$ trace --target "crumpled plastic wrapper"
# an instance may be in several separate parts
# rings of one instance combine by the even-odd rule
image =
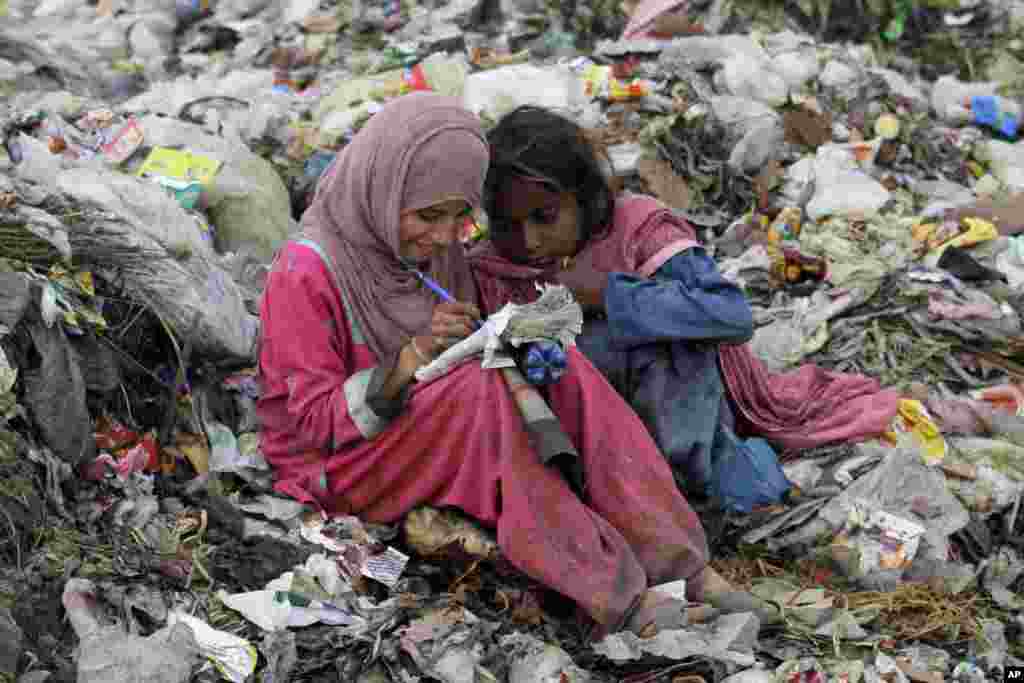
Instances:
[[[508,347],[517,348],[527,343],[543,340],[558,341],[565,347],[575,346],[575,339],[583,330],[583,312],[567,287],[559,285],[536,285],[542,296],[529,304],[508,304],[496,313],[490,316],[477,332],[447,350],[429,364],[420,368],[415,375],[418,382],[428,382],[445,375],[463,361],[482,354],[482,368],[489,369],[513,367],[515,364]]]

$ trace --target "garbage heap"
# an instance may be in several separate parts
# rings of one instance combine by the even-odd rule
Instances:
[[[454,2],[445,6],[228,0],[218,4],[7,0],[0,42],[0,415],[0,680],[159,681],[641,681],[988,680],[1024,658],[1020,500],[1024,487],[1024,147],[1019,141],[1019,2],[796,3],[693,2],[708,33],[670,40],[602,41],[623,22],[610,5]],[[765,500],[713,500],[704,514],[719,572],[776,607],[775,624],[741,613],[644,638],[619,634],[588,644],[564,601],[509,568],[491,536],[452,511],[418,510],[394,528],[321,517],[276,494],[259,449],[255,360],[258,294],[275,249],[291,235],[319,177],[355,132],[389,99],[420,88],[456,95],[489,122],[522,103],[554,107],[575,117],[606,152],[617,185],[656,194],[695,225],[724,272],[747,290],[759,326],[751,348],[773,370],[809,363],[876,378],[905,396],[890,430],[876,439],[798,452],[773,451],[788,481]]]

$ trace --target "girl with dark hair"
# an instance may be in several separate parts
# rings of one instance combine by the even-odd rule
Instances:
[[[569,349],[566,375],[533,403],[520,401],[530,387],[503,381],[504,375],[467,362],[432,382],[415,382],[416,370],[471,333],[479,320],[473,278],[457,235],[470,211],[480,204],[489,150],[478,119],[451,98],[419,92],[399,98],[385,106],[348,144],[319,182],[313,203],[302,218],[302,236],[281,248],[268,279],[261,306],[262,336],[259,360],[262,394],[258,404],[262,451],[274,469],[276,489],[328,514],[355,514],[371,522],[395,523],[416,506],[455,507],[495,530],[502,554],[522,572],[575,602],[599,634],[624,629],[640,632],[650,625],[676,626],[687,621],[684,603],[649,588],[684,578],[691,601],[730,588],[709,566],[705,533],[640,420],[597,370],[577,350]],[[458,301],[440,304],[409,267],[430,273]],[[583,492],[574,490],[558,466],[558,458],[568,453],[580,464]],[[537,421],[539,401],[555,419]]]
[[[567,285],[589,314],[578,345],[587,357],[598,367],[640,415],[686,490],[729,502],[720,487],[737,483],[715,474],[715,468],[742,453],[750,462],[766,462],[765,442],[740,440],[736,432],[765,438],[781,449],[797,449],[876,436],[887,430],[898,408],[898,391],[882,391],[875,379],[831,372],[809,365],[785,374],[770,373],[745,344],[753,335],[752,313],[741,290],[721,276],[714,261],[696,241],[692,227],[652,197],[624,193],[612,195],[598,156],[579,126],[551,111],[525,106],[505,116],[489,134],[492,158],[483,198],[492,234],[471,252],[471,261],[484,308],[493,312],[509,301],[524,302],[536,298],[535,282],[552,281]]]

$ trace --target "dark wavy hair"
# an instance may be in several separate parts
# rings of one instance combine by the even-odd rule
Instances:
[[[484,205],[492,230],[501,231],[503,226],[496,214],[496,196],[504,180],[510,176],[530,176],[545,179],[557,192],[571,192],[576,195],[580,208],[580,220],[584,243],[604,232],[610,224],[614,205],[614,197],[598,153],[578,124],[548,109],[534,106],[521,106],[503,116],[487,135],[491,150],[491,159],[484,190]]]

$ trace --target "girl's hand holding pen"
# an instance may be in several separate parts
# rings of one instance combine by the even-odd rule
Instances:
[[[430,344],[429,353],[434,357],[450,347],[471,335],[479,328],[481,315],[479,310],[475,305],[461,302],[440,303],[435,307],[430,329]]]
[[[481,326],[481,315],[479,309],[473,304],[457,302],[451,294],[431,278],[415,268],[410,268],[411,272],[429,289],[444,302],[435,307],[431,323],[429,341],[419,336],[416,348],[434,358],[448,348],[469,336]]]

